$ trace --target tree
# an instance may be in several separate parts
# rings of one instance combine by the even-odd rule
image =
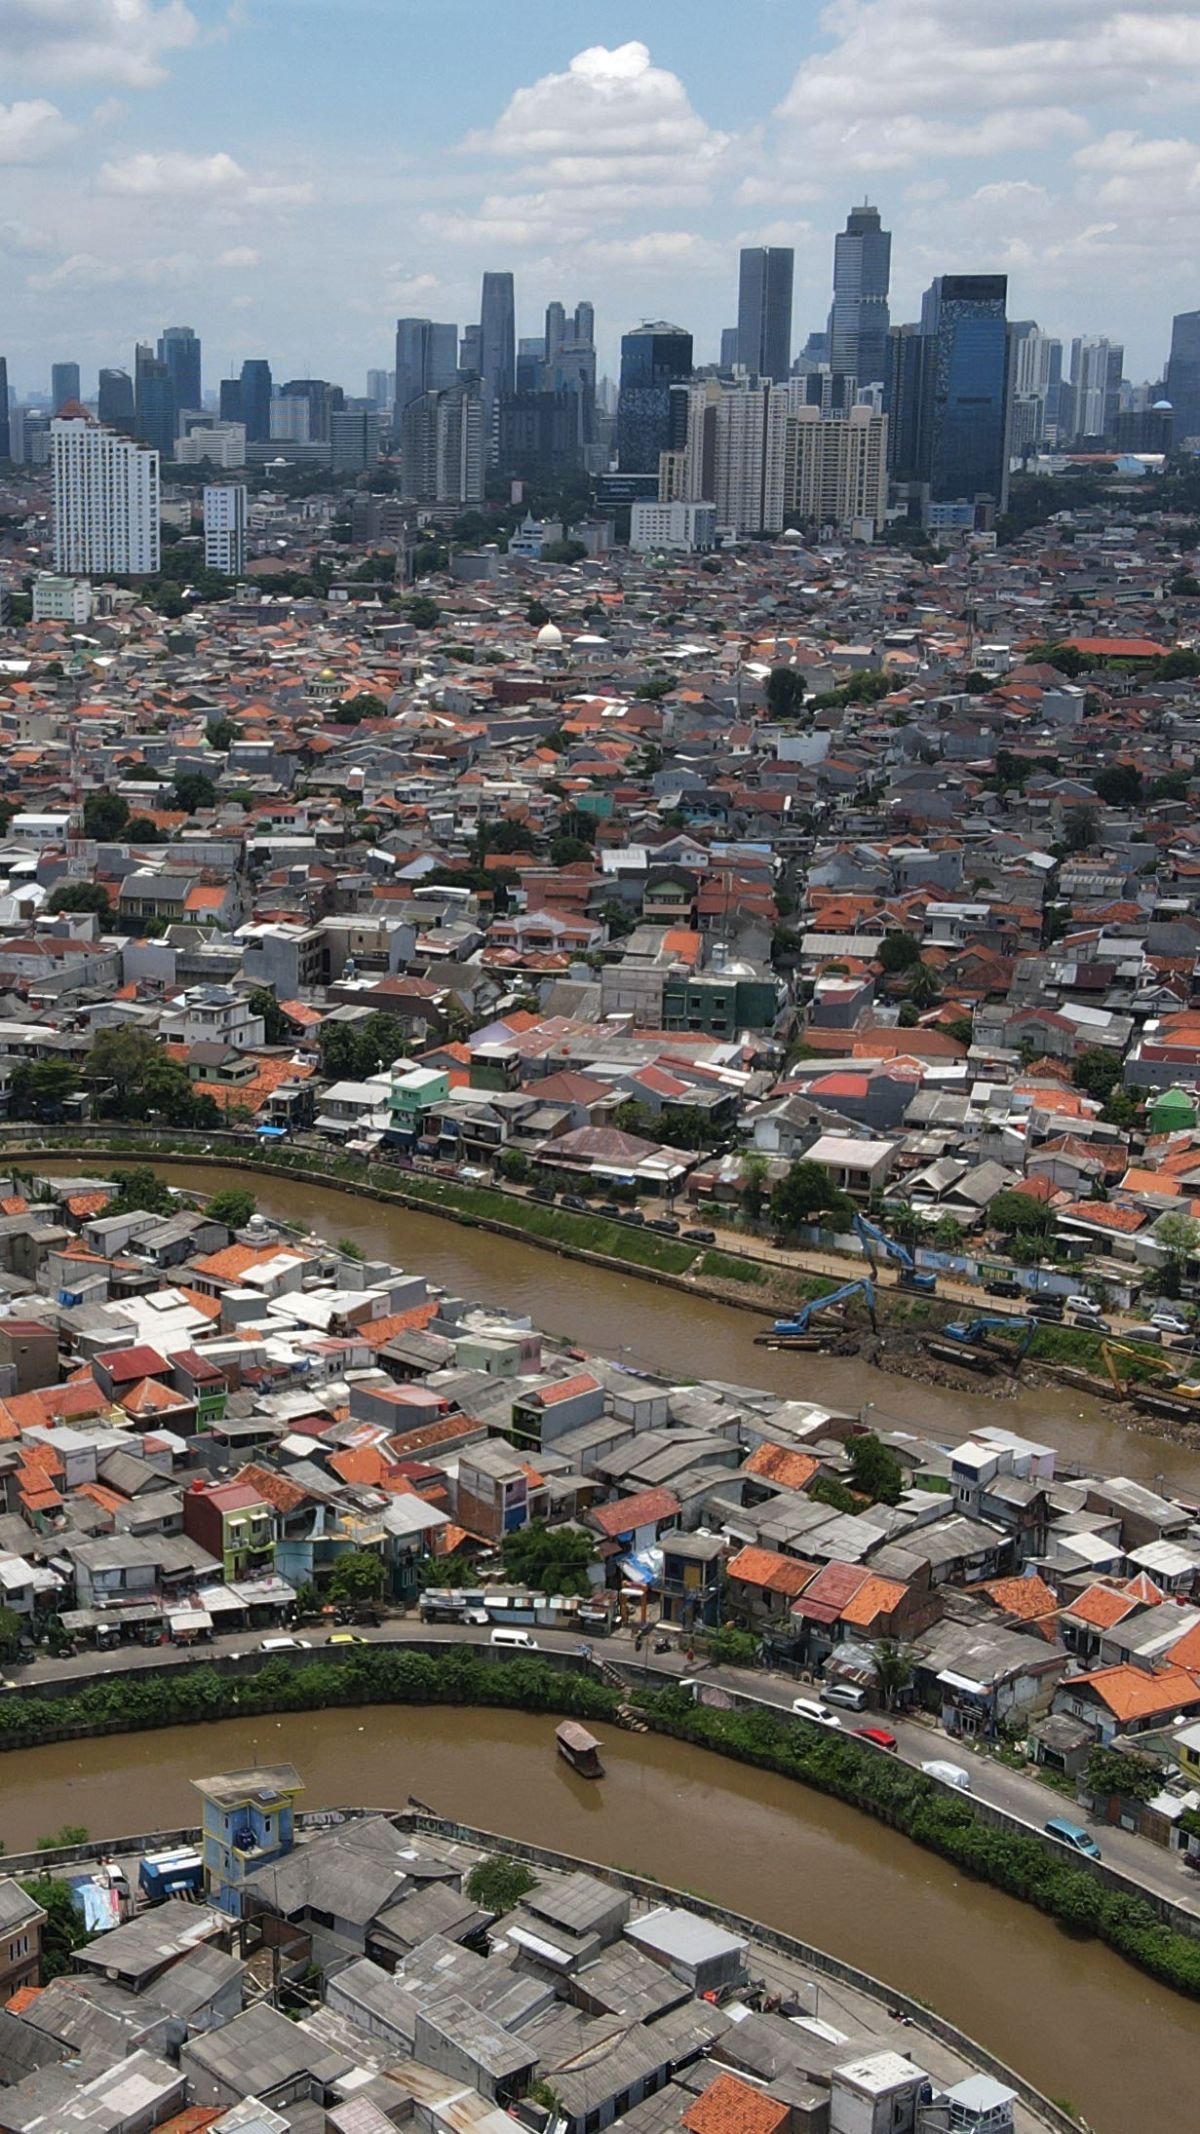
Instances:
[[[74,1970],[73,1954],[92,1939],[67,1883],[47,1874],[22,1882],[22,1886],[46,1914],[42,1937],[40,1977],[43,1985]]]
[[[213,808],[217,801],[217,792],[214,783],[205,773],[197,771],[183,771],[175,774],[173,787],[176,805],[190,816],[199,810]]]
[[[945,1215],[939,1219],[933,1230],[932,1241],[938,1251],[953,1253],[959,1251],[964,1242],[964,1229],[957,1219],[950,1215]]]
[[[780,666],[772,669],[768,679],[766,691],[767,706],[773,717],[780,718],[795,717],[803,708],[807,692],[803,676],[790,667]]]
[[[166,1216],[176,1212],[176,1201],[170,1189],[150,1166],[135,1166],[130,1168],[113,1170],[112,1179],[117,1191],[104,1210],[106,1216],[136,1212],[148,1212]]]
[[[105,791],[87,794],[83,807],[83,830],[87,837],[102,842],[107,842],[119,837],[129,821],[130,811],[128,804],[121,795]]]
[[[387,718],[388,706],[378,695],[370,692],[360,692],[335,706],[332,715],[334,723],[356,725],[367,719]]]
[[[1049,1237],[1053,1235],[1056,1227],[1055,1217],[1047,1205],[1028,1194],[1017,1190],[1006,1190],[996,1195],[987,1208],[987,1221],[991,1227],[1012,1234]]]
[[[498,1917],[512,1910],[537,1884],[537,1876],[521,1861],[494,1854],[471,1869],[465,1881],[465,1892],[470,1901]]]
[[[574,1526],[549,1527],[543,1520],[537,1520],[504,1536],[500,1544],[505,1576],[516,1584],[547,1595],[586,1595],[592,1589],[588,1572],[597,1560],[593,1537]]]
[[[1098,834],[1096,811],[1088,809],[1081,809],[1074,812],[1066,828],[1065,843],[1068,854],[1073,854],[1088,850],[1096,845]]]
[[[1135,766],[1114,762],[1104,766],[1092,776],[1091,783],[1099,797],[1107,805],[1119,807],[1135,807],[1142,798],[1143,783],[1142,774]]]
[[[340,1554],[333,1567],[328,1584],[328,1596],[336,1603],[355,1608],[366,1608],[378,1602],[383,1592],[385,1571],[381,1557],[366,1549],[354,1549]]]
[[[920,961],[920,945],[912,935],[903,932],[887,936],[880,942],[876,951],[876,958],[885,973],[891,975],[907,970]]]
[[[291,1034],[291,1028],[272,989],[266,986],[258,986],[251,992],[248,1004],[253,1015],[263,1018],[265,1026],[265,1043],[274,1046],[287,1042]]]
[[[941,996],[941,987],[935,972],[923,963],[917,963],[911,967],[905,990],[907,1001],[918,1009],[932,1007]]]
[[[231,720],[226,717],[221,717],[209,724],[206,730],[206,738],[211,748],[217,753],[226,753],[240,737],[240,728]]]
[[[103,918],[111,915],[111,902],[107,888],[99,881],[63,881],[52,889],[47,901],[47,909],[54,914],[93,913]]]
[[[205,1212],[208,1217],[234,1231],[244,1228],[256,1211],[257,1205],[253,1194],[249,1190],[232,1187],[224,1189],[211,1197],[207,1203]]]
[[[1115,1796],[1144,1801],[1150,1799],[1160,1790],[1163,1780],[1163,1769],[1161,1760],[1134,1752],[1124,1753],[1115,1749],[1096,1745],[1089,1753],[1085,1774],[1085,1784],[1092,1795],[1106,1799]]]
[[[743,1209],[752,1222],[760,1220],[767,1197],[769,1169],[766,1157],[759,1152],[750,1150],[741,1159],[739,1193]]]
[[[112,1083],[115,1100],[112,1108],[118,1116],[127,1110],[134,1092],[139,1089],[147,1067],[159,1048],[152,1034],[137,1027],[118,1025],[97,1032],[88,1057],[88,1072],[92,1078]]]
[[[530,1166],[528,1158],[519,1150],[511,1148],[504,1150],[500,1157],[498,1166],[501,1176],[507,1181],[518,1184],[524,1183],[529,1176]]]
[[[551,840],[548,851],[549,862],[553,868],[560,869],[572,864],[593,858],[591,845],[576,837],[567,835],[558,835]]]
[[[886,1710],[892,1710],[912,1679],[914,1664],[914,1656],[910,1648],[894,1640],[886,1639],[877,1643],[873,1649],[876,1677]]]
[[[904,1488],[904,1470],[893,1452],[873,1433],[867,1432],[850,1437],[846,1446],[852,1488],[876,1502],[892,1505],[898,1504]]]
[[[12,1117],[19,1119],[41,1120],[61,1117],[64,1104],[78,1091],[79,1072],[67,1061],[49,1059],[40,1061],[19,1061],[14,1068],[9,1087],[9,1110]]]
[[[425,595],[418,595],[406,602],[404,611],[407,618],[417,630],[426,630],[435,627],[440,618],[440,609],[433,599]]]
[[[1165,1214],[1154,1227],[1154,1238],[1167,1252],[1169,1261],[1182,1276],[1200,1241],[1200,1225],[1191,1217],[1180,1211]]]
[[[552,621],[551,611],[539,598],[531,598],[527,604],[526,613],[526,619],[532,627],[541,628]]]
[[[1122,1076],[1122,1062],[1119,1054],[1098,1048],[1089,1048],[1074,1061],[1073,1078],[1077,1087],[1103,1104],[1108,1100]]]
[[[772,1220],[782,1229],[790,1230],[829,1214],[838,1221],[851,1220],[847,1197],[832,1184],[827,1173],[819,1163],[801,1159],[791,1165],[786,1175],[773,1186],[770,1198]]]
[[[9,1662],[15,1659],[20,1649],[22,1632],[22,1619],[15,1611],[4,1606],[0,1606],[0,1661]]]

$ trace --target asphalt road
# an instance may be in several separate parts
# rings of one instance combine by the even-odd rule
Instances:
[[[1150,1891],[1188,1910],[1200,1927],[1200,1877],[1182,1865],[1181,1859],[1134,1833],[1090,1820],[1069,1797],[944,1731],[933,1721],[870,1711],[838,1713],[841,1726],[849,1731],[864,1725],[880,1725],[897,1737],[900,1757],[913,1766],[935,1759],[956,1763],[970,1772],[972,1797],[1007,1812],[1039,1835],[1049,1817],[1064,1816],[1089,1828],[1100,1846],[1103,1860]],[[789,1711],[796,1695],[819,1696],[819,1686],[760,1670],[741,1670],[688,1659],[685,1646],[656,1655],[648,1642],[635,1654],[630,1633],[593,1642],[595,1655],[646,1679],[690,1678]],[[123,1646],[105,1654],[87,1653],[65,1660],[40,1659],[21,1669],[12,1685],[41,1681],[83,1683],[102,1675],[193,1664],[219,1655],[240,1656],[261,1651],[262,1637],[258,1632],[214,1638],[200,1648]],[[368,1643],[487,1644],[475,1626],[419,1623],[415,1620],[358,1629],[354,1634]],[[540,1650],[578,1651],[579,1634],[538,1628],[532,1633]],[[331,1633],[322,1628],[296,1634],[315,1650],[327,1646]]]

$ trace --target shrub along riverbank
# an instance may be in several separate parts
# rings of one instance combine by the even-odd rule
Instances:
[[[1092,1934],[1165,1984],[1200,1997],[1200,1941],[1160,1921],[1150,1903],[1107,1885],[1097,1875],[1040,1839],[989,1825],[968,1799],[948,1793],[918,1770],[852,1739],[768,1709],[720,1710],[693,1704],[689,1693],[674,1685],[637,1687],[637,1706],[653,1727],[683,1741],[797,1780],[865,1811],[1008,1894],[1031,1903],[1076,1932]],[[364,1646],[298,1667],[282,1656],[234,1677],[198,1663],[156,1676],[121,1675],[91,1682],[73,1695],[43,1699],[22,1695],[0,1698],[0,1749],[32,1748],[66,1734],[96,1734],[341,1706],[424,1704],[502,1707],[614,1723],[627,1693],[581,1672],[527,1656],[499,1663],[462,1646],[435,1653]]]

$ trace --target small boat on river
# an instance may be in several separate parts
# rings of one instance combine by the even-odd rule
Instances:
[[[600,1744],[582,1725],[572,1721],[565,1721],[556,1728],[556,1743],[558,1752],[579,1775],[589,1778],[603,1777],[603,1766],[599,1755]]]

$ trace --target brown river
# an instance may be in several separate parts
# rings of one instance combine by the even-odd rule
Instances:
[[[306,1783],[301,1806],[403,1807],[411,1791],[441,1814],[658,1877],[788,1930],[906,1989],[999,2054],[1051,2096],[1069,2100],[1100,2134],[1164,2134],[1193,2125],[1200,2068],[1200,2007],[1153,1984],[1100,1946],[1072,1938],[1033,1910],[973,1882],[870,1819],[791,1783],[653,1736],[611,1735],[606,1742],[606,1776],[599,1785],[576,1778],[555,1755],[551,1720],[522,1714],[413,1708],[320,1713],[72,1743],[0,1756],[0,1833],[11,1852],[67,1821],[84,1824],[93,1837],[191,1825],[198,1813],[190,1779],[263,1760],[290,1759]]]
[[[1069,1936],[1032,1910],[978,1885],[865,1817],[783,1781],[663,1740],[622,1735],[611,1745],[608,1775],[599,1788],[574,1778],[553,1754],[549,1722],[516,1714],[408,1711],[319,1714],[63,1745],[0,1757],[0,1834],[11,1853],[64,1822],[84,1823],[93,1836],[189,1824],[196,1813],[189,1778],[266,1757],[289,1757],[306,1779],[305,1805],[403,1805],[410,1791],[442,1813],[659,1876],[779,1925],[900,1985],[979,2038],[1052,2096],[1069,2099],[1100,2134],[1135,2134],[1190,2125],[1200,2074],[1200,2008],[1158,1987],[1096,1944]],[[512,1309],[588,1348],[686,1378],[714,1377],[877,1412],[951,1438],[978,1422],[1000,1422],[1054,1444],[1066,1459],[1192,1491],[1200,1481],[1200,1462],[1192,1450],[1125,1430],[1103,1406],[1057,1390],[1020,1391],[1006,1400],[950,1394],[851,1360],[755,1349],[753,1315],[639,1280],[598,1271],[508,1239],[323,1188],[217,1168],[158,1165],[171,1182],[207,1192],[250,1181],[264,1214],[310,1227],[331,1240],[351,1234],[366,1251],[423,1273],[460,1295]],[[40,1168],[100,1171],[98,1160]]]

